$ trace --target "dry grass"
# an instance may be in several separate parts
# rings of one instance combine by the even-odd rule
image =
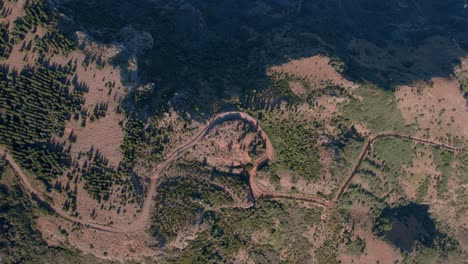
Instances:
[[[437,169],[434,163],[431,149],[425,146],[426,147],[418,149],[413,155],[411,166],[405,167],[403,169],[406,173],[406,177],[402,177],[398,178],[399,183],[403,188],[407,197],[413,200],[417,200],[417,195],[418,189],[425,180],[429,180],[430,184],[429,183],[428,197],[427,199],[435,198],[436,196],[435,186],[437,181],[437,178],[442,176],[440,172]]]
[[[233,259],[233,263],[251,264],[255,264],[255,262],[251,259],[250,258],[248,252],[244,249],[240,249],[234,257]]]
[[[64,219],[41,216],[38,220],[38,226],[43,236],[49,245],[63,245],[67,243],[86,254],[92,254],[101,258],[108,259],[119,260],[140,259],[145,256],[155,257],[156,253],[154,248],[149,248],[148,243],[151,239],[149,235],[141,233],[137,234],[120,234],[104,232],[95,230],[75,227],[69,222],[62,220]],[[66,230],[66,234],[61,230]]]
[[[365,241],[366,247],[364,253],[359,256],[341,254],[339,258],[344,263],[395,263],[396,260],[401,261],[402,257],[399,251],[384,241],[379,239],[373,235],[372,230],[373,223],[369,208],[365,206],[357,204],[354,204],[350,210],[350,220],[354,227],[354,236],[359,237]]]
[[[293,60],[280,66],[274,66],[269,69],[269,73],[281,73],[290,75],[305,79],[311,88],[318,88],[323,87],[329,84],[339,85],[348,88],[352,89],[356,87],[356,85],[343,77],[330,65],[330,58],[321,55],[317,55],[312,57],[298,60]],[[302,84],[297,82],[292,82],[290,86],[293,92],[300,96],[304,96],[307,92]]]
[[[344,263],[373,263],[392,264],[403,259],[398,250],[397,250],[384,241],[381,240],[372,235],[370,232],[357,231],[356,233],[365,241],[366,245],[366,249],[364,253],[360,256],[340,255],[340,260]]]
[[[34,67],[36,62],[39,57],[37,53],[33,52],[33,46],[30,51],[26,50],[20,50],[24,43],[27,43],[31,41],[34,43],[34,38],[37,34],[37,36],[42,37],[46,32],[45,28],[38,26],[35,34],[30,32],[26,34],[24,40],[14,45],[8,58],[8,59],[0,61],[8,67],[10,71],[15,71],[20,72],[23,68],[28,67]]]
[[[84,109],[88,109],[88,113],[92,113],[95,106],[101,103],[107,103],[108,105],[106,116],[92,122],[88,119],[85,127],[81,127],[82,119],[76,120],[72,120],[66,124],[64,138],[67,138],[72,131],[77,137],[77,141],[72,147],[71,152],[73,157],[77,157],[79,152],[85,152],[93,147],[101,152],[109,161],[109,165],[116,167],[123,158],[120,149],[124,134],[119,122],[123,122],[125,117],[121,114],[117,114],[116,109],[119,105],[121,100],[126,93],[121,82],[121,75],[120,70],[109,65],[100,70],[93,64],[87,67],[82,64],[85,59],[85,54],[79,51],[74,51],[68,57],[58,56],[52,56],[51,62],[64,65],[71,60],[77,62],[77,67],[75,75],[70,78],[77,78],[78,83],[82,83],[89,87],[89,91],[85,95],[85,102]],[[115,84],[110,93],[108,87],[105,87],[106,83],[111,83]]]
[[[0,19],[0,23],[9,23],[9,28],[10,32],[12,30],[14,25],[13,21],[14,21],[18,18],[23,15],[23,10],[22,8],[26,2],[26,0],[19,0],[15,1],[2,1],[4,5],[4,8],[12,11],[5,17]]]
[[[66,141],[72,131],[76,138],[76,143],[72,144],[71,152],[72,158],[77,159],[80,152],[86,152],[93,148],[98,149],[109,162],[110,166],[116,168],[122,159],[120,148],[124,134],[119,122],[123,122],[125,118],[122,114],[117,114],[116,109],[126,92],[121,82],[121,74],[120,70],[109,65],[99,69],[95,63],[88,65],[84,63],[87,55],[77,50],[66,56],[62,55],[46,54],[46,59],[52,64],[64,66],[71,61],[76,62],[77,68],[74,76],[70,76],[70,81],[74,79],[81,84],[86,85],[89,89],[85,97],[84,108],[91,114],[97,104],[108,103],[106,116],[91,122],[88,116],[85,128],[81,126],[82,120],[70,120],[66,125],[63,137],[59,140]],[[63,245],[68,242],[84,252],[107,258],[114,258],[118,259],[131,258],[154,254],[154,250],[149,250],[143,243],[148,240],[142,234],[138,234],[133,239],[122,234],[111,234],[84,228],[74,231],[75,227],[61,219],[40,217],[38,221],[38,226],[47,242],[52,246]],[[92,221],[103,223],[112,223],[116,226],[122,226],[132,222],[138,213],[139,207],[131,204],[122,208],[118,214],[115,209],[109,210],[109,206],[113,205],[118,209],[120,201],[115,190],[107,202],[101,203],[104,207],[101,211],[101,204],[89,197],[88,193],[83,188],[83,183],[79,180],[77,184],[70,182],[70,190],[77,189],[77,212],[80,218],[90,219],[91,210],[96,209],[97,216]],[[31,51],[20,49],[23,44],[33,40],[35,36],[43,37],[47,30],[39,25],[35,34],[28,33],[23,41],[13,46],[12,51],[8,59],[3,61],[11,70],[20,71],[26,67],[34,67],[39,55],[34,52],[34,40]],[[22,15],[22,7],[25,1],[21,0],[17,2],[4,2],[8,8],[12,8],[12,12],[0,22],[10,22],[10,27],[15,19]],[[61,193],[54,191],[46,195],[57,207],[61,207],[66,201],[66,192]],[[113,52],[98,44],[92,45],[88,42],[89,46],[86,50],[87,53],[94,51],[102,57]],[[69,181],[65,175],[57,179],[64,187]],[[61,229],[67,229],[68,237],[61,233]],[[109,83],[113,84],[112,91],[109,91]],[[43,187],[35,181],[34,185]],[[77,160],[81,165],[84,160]]]
[[[447,139],[450,135],[453,137],[458,137],[464,140],[468,140],[468,127],[465,125],[468,124],[468,108],[459,88],[459,82],[453,79],[437,78],[433,78],[431,83],[418,83],[412,86],[400,86],[396,92],[396,96],[399,100],[398,106],[407,124],[416,124],[418,128],[417,135],[421,136],[426,134],[433,138],[438,138]]]
[[[305,96],[308,92],[306,88],[303,83],[302,83],[298,81],[291,81],[289,84],[289,86],[293,93],[301,97]]]

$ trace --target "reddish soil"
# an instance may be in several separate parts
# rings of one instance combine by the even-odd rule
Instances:
[[[329,84],[341,85],[346,88],[356,88],[355,84],[348,80],[347,80],[330,65],[330,59],[327,57],[319,55],[313,57],[297,60],[293,60],[282,65],[269,68],[270,73],[276,73],[287,74],[302,78],[308,83],[311,88],[319,88]],[[300,82],[292,82],[290,85],[293,92],[299,96],[304,95],[308,92]]]
[[[107,104],[107,110],[105,116],[95,120],[91,121],[90,117],[86,117],[86,126],[82,127],[83,117],[81,117],[77,120],[72,119],[66,125],[63,139],[67,138],[72,131],[77,138],[71,149],[72,156],[76,158],[80,152],[88,152],[91,148],[98,149],[109,161],[109,165],[116,168],[122,159],[122,154],[120,150],[120,146],[123,140],[123,130],[119,123],[123,123],[125,118],[123,114],[118,114],[116,110],[120,103],[126,92],[124,87],[121,82],[121,74],[120,70],[110,65],[106,65],[103,69],[98,69],[94,63],[84,67],[86,55],[80,51],[74,51],[66,57],[62,56],[54,56],[50,58],[50,62],[65,65],[70,61],[76,61],[77,66],[75,75],[70,77],[71,80],[76,78],[77,82],[85,85],[89,88],[84,97],[85,103],[83,108],[87,110],[90,116],[93,113],[94,107],[100,104]],[[111,83],[113,87],[108,87]]]
[[[61,208],[54,207],[54,204],[49,207],[58,215],[64,219],[73,222],[98,230],[114,233],[130,233],[139,231],[145,228],[154,202],[154,196],[157,188],[157,181],[162,171],[170,164],[176,160],[187,151],[195,146],[215,126],[227,120],[239,119],[249,123],[256,128],[258,135],[266,142],[266,147],[265,154],[255,162],[254,166],[249,172],[249,180],[252,193],[256,199],[287,199],[307,201],[322,207],[334,207],[348,187],[361,162],[364,158],[368,150],[375,141],[381,138],[403,138],[412,140],[418,142],[441,147],[454,152],[464,151],[468,151],[467,148],[453,146],[443,143],[431,140],[419,138],[407,135],[402,135],[392,132],[380,133],[370,138],[364,146],[347,179],[342,185],[334,200],[332,201],[324,201],[314,197],[308,196],[265,191],[260,188],[257,184],[255,178],[258,168],[266,164],[274,158],[274,149],[268,136],[262,129],[254,118],[247,114],[242,112],[224,112],[216,115],[212,118],[207,126],[203,129],[192,139],[171,153],[162,163],[157,166],[151,179],[150,187],[141,212],[137,218],[128,226],[111,227],[86,220],[69,216],[67,212],[63,212]],[[31,185],[28,178],[23,172],[19,166],[8,153],[4,153],[6,158],[18,175],[23,185],[27,190],[45,203],[49,204],[42,194]]]
[[[191,161],[196,161],[221,171],[233,173],[241,173],[245,165],[253,162],[249,152],[249,145],[262,142],[254,132],[245,133],[247,124],[239,120],[235,120],[233,121],[227,121],[217,126],[217,129],[211,131],[206,135],[204,140],[197,145],[193,150],[188,152],[184,159]],[[257,149],[257,152],[261,152],[261,149]]]
[[[452,137],[458,137],[464,140],[468,140],[468,129],[466,125],[468,122],[468,106],[459,88],[460,84],[456,79],[434,78],[428,83],[420,82],[410,86],[399,86],[395,94],[399,101],[398,106],[407,124],[416,124],[418,128],[416,135],[421,136],[428,134],[429,136],[447,139]]]
[[[108,223],[100,223],[79,217],[70,216],[69,212],[65,212],[61,208],[50,203],[44,195],[32,186],[29,179],[19,166],[7,152],[0,151],[0,155],[3,154],[18,176],[23,187],[33,196],[49,207],[59,218],[53,221],[69,226],[67,230],[74,230],[77,223],[80,228],[79,234],[73,231],[73,236],[69,236],[70,243],[87,252],[106,257],[117,258],[128,258],[135,257],[135,252],[145,255],[150,254],[145,250],[149,248],[141,241],[151,241],[145,231],[150,219],[151,211],[154,205],[154,197],[156,193],[159,178],[163,171],[172,163],[198,144],[218,124],[231,120],[241,120],[252,125],[259,136],[266,144],[265,152],[254,164],[249,173],[250,188],[255,201],[259,199],[285,199],[308,202],[314,205],[325,208],[333,208],[346,190],[365,155],[374,142],[380,138],[391,137],[399,137],[447,149],[455,152],[468,151],[468,149],[457,147],[431,140],[393,133],[381,133],[370,138],[364,146],[359,157],[346,180],[333,200],[325,201],[313,196],[286,193],[262,190],[258,185],[255,178],[258,169],[274,158],[274,150],[270,140],[254,118],[245,113],[239,112],[227,112],[215,115],[205,127],[196,134],[193,138],[176,149],[157,166],[151,178],[150,187],[141,210],[136,218],[126,223],[112,224]],[[44,235],[49,238],[51,245],[58,242],[52,234],[54,229],[46,226]],[[110,252],[99,253],[107,248],[108,244],[102,243],[102,239],[112,242],[112,247],[120,250]],[[239,205],[230,205],[226,207],[237,207],[248,208],[256,204],[243,203]],[[99,245],[99,249],[91,248],[82,241],[94,241],[93,244]],[[186,244],[186,240],[180,240],[178,245],[182,247]],[[138,246],[141,250],[134,250]],[[225,207],[213,208],[220,209]]]
[[[430,148],[425,147],[424,149],[420,149],[416,151],[413,155],[411,166],[402,167],[406,174],[406,176],[398,179],[400,185],[402,186],[405,193],[410,199],[415,200],[417,197],[417,192],[422,183],[425,179],[429,179],[430,182],[428,195],[428,199],[436,198],[436,191],[434,187],[437,181],[436,179],[443,176],[437,169],[437,167],[433,160],[433,154]]]
[[[468,152],[468,147],[460,147],[454,146],[435,140],[421,138],[415,137],[408,135],[399,134],[394,132],[383,132],[369,138],[364,145],[358,157],[351,170],[350,174],[347,179],[342,185],[334,199],[334,202],[338,202],[341,197],[348,187],[358,169],[360,164],[364,159],[369,149],[378,139],[385,138],[399,138],[408,139],[417,142],[427,144],[438,147],[447,149],[447,150],[455,152]]]

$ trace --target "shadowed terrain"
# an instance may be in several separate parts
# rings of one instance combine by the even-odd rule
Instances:
[[[449,76],[453,64],[467,52],[467,11],[462,0],[435,1],[411,0],[376,1],[366,0],[352,1],[270,0],[212,1],[186,0],[170,1],[166,0],[150,1],[115,0],[91,1],[58,1],[62,11],[77,24],[70,29],[85,31],[98,41],[126,43],[132,47],[115,60],[119,63],[125,62],[130,53],[138,55],[139,76],[145,81],[157,84],[142,104],[155,106],[170,98],[173,105],[181,107],[210,106],[201,102],[215,103],[220,98],[242,95],[246,90],[263,88],[269,83],[265,71],[268,66],[282,63],[291,59],[303,58],[320,53],[335,57],[334,66],[356,80],[369,80],[379,83],[386,88],[392,88],[397,84],[406,83],[435,76]],[[152,41],[142,38],[149,33]]]

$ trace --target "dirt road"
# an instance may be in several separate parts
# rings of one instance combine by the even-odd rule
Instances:
[[[60,217],[68,221],[76,223],[94,229],[108,232],[121,233],[133,233],[144,229],[150,220],[151,210],[154,204],[154,198],[156,191],[159,177],[165,168],[184,154],[193,147],[214,127],[218,124],[230,120],[242,120],[252,125],[265,142],[266,146],[265,157],[267,161],[273,159],[274,155],[273,147],[270,140],[267,135],[258,124],[257,120],[246,113],[240,112],[224,112],[213,116],[207,125],[190,140],[169,154],[155,169],[151,178],[150,186],[143,205],[142,210],[136,219],[130,225],[124,226],[116,226],[112,227],[86,220],[73,217],[69,215],[69,213],[54,205],[49,203],[42,193],[32,186],[29,179],[20,167],[14,160],[11,155],[1,149],[0,150],[12,167],[21,181],[22,186],[44,204],[48,206],[52,211]],[[262,197],[263,193],[255,184],[252,190],[256,198]]]
[[[68,221],[80,224],[84,226],[103,231],[117,233],[122,232],[118,229],[108,226],[81,219],[70,216],[69,213],[49,203],[45,197],[31,185],[29,179],[19,166],[14,160],[11,155],[6,152],[2,149],[0,149],[0,156],[4,157],[13,169],[20,180],[21,184],[31,195],[34,199],[38,200],[45,205],[47,205],[48,209],[54,212],[58,216]]]
[[[333,200],[329,201],[325,200],[321,200],[316,197],[303,195],[264,191],[257,184],[255,178],[258,169],[265,165],[270,161],[274,159],[275,153],[271,141],[268,136],[259,125],[256,119],[244,112],[225,112],[214,115],[210,120],[209,123],[190,140],[169,154],[155,169],[151,178],[150,186],[143,205],[141,213],[138,216],[130,225],[124,226],[109,226],[70,216],[69,213],[54,205],[49,203],[42,193],[34,188],[31,184],[27,176],[20,167],[8,153],[0,148],[0,155],[4,155],[7,160],[19,178],[23,187],[37,199],[47,206],[58,216],[68,221],[82,225],[86,227],[107,232],[120,233],[131,233],[141,231],[145,229],[151,216],[151,210],[154,205],[154,200],[160,175],[170,164],[179,158],[203,139],[210,130],[218,124],[230,120],[241,120],[252,125],[252,126],[264,141],[266,148],[265,154],[256,161],[249,173],[249,182],[252,193],[255,199],[286,199],[306,201],[325,208],[333,208],[339,200],[348,187],[358,169],[360,164],[365,157],[368,150],[376,140],[380,138],[391,137],[405,138],[411,140],[432,145],[454,151],[468,151],[466,148],[462,148],[435,141],[400,134],[392,132],[381,133],[374,136],[367,140],[351,170],[350,174],[340,187],[339,191]]]
[[[151,178],[150,188],[149,189],[141,212],[135,221],[129,226],[125,228],[128,232],[134,232],[142,229],[146,227],[150,219],[151,209],[154,204],[154,197],[156,193],[157,185],[160,175],[165,168],[180,157],[187,151],[193,147],[214,127],[218,124],[230,120],[242,120],[252,125],[266,143],[266,159],[269,160],[273,159],[274,155],[273,147],[270,140],[267,135],[258,124],[257,120],[246,113],[240,112],[223,112],[225,113],[216,114],[202,130],[189,141],[175,150],[160,164],[156,168]],[[251,189],[255,197],[255,191],[260,190],[255,187]]]
[[[378,139],[385,138],[401,138],[406,139],[425,144],[428,144],[436,147],[443,148],[447,149],[454,152],[468,152],[468,148],[454,146],[444,143],[433,140],[426,139],[397,133],[393,132],[383,132],[373,136],[367,140],[362,149],[350,172],[349,176],[347,178],[342,184],[338,192],[333,200],[335,204],[339,201],[343,194],[347,189],[358,169],[360,164],[364,159],[369,149]]]

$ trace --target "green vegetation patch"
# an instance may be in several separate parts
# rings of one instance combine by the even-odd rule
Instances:
[[[363,188],[361,185],[351,184],[348,189],[344,194],[338,204],[339,208],[342,208],[346,210],[350,209],[352,205],[364,205],[370,208],[372,215],[379,214],[386,205],[385,201],[377,196],[373,193]]]
[[[356,239],[350,242],[347,246],[346,253],[350,255],[359,256],[363,254],[366,247],[366,245],[365,241],[358,237]]]
[[[397,100],[393,92],[380,89],[370,84],[367,84],[360,87],[355,93],[359,98],[351,98],[349,102],[341,108],[345,118],[351,121],[365,124],[374,132],[391,131],[408,132],[412,129],[406,125],[401,113],[397,107]]]
[[[208,263],[233,262],[236,255],[242,248],[255,263],[280,263],[282,252],[288,252],[288,260],[294,263],[306,263],[310,261],[310,256],[308,252],[312,245],[303,235],[308,227],[320,224],[321,209],[315,208],[307,209],[298,207],[293,203],[284,203],[266,200],[258,202],[255,208],[245,209],[227,209],[220,212],[206,213],[204,220],[209,226],[206,230],[198,234],[197,238],[184,250],[180,254],[176,254],[168,259],[168,263]]]
[[[439,196],[443,196],[447,190],[448,181],[452,174],[452,163],[455,157],[454,153],[447,150],[441,148],[433,147],[432,149],[433,153],[434,161],[438,170],[443,174],[437,183],[437,192]]]
[[[417,191],[416,202],[418,202],[419,203],[424,201],[424,199],[428,193],[428,190],[430,182],[429,178],[426,177],[423,181],[419,186]]]
[[[458,153],[459,167],[457,170],[458,175],[460,175],[460,180],[462,184],[468,184],[468,153],[460,153],[459,155]]]
[[[50,188],[51,179],[61,176],[70,163],[70,157],[67,150],[63,150],[63,146],[51,141],[52,135],[62,135],[66,121],[70,119],[72,114],[80,111],[84,101],[83,96],[88,88],[77,86],[72,91],[67,83],[68,72],[64,69],[40,67],[24,70],[19,74],[12,73],[6,74],[0,73],[0,143],[9,147],[16,158],[22,166],[31,171]]]
[[[0,160],[0,257],[1,263],[45,263],[108,263],[108,262],[89,255],[85,256],[80,252],[69,248],[55,247],[49,247],[42,237],[36,226],[36,219],[39,212],[47,212],[42,208],[37,207],[36,203],[30,201],[28,195],[22,191],[15,177],[14,173],[6,164],[5,160]]]
[[[321,246],[321,247],[317,249],[315,253],[318,257],[318,263],[334,263],[338,264],[337,257],[338,257],[337,242],[331,239],[329,239],[324,242]]]
[[[310,181],[319,179],[322,171],[322,166],[319,160],[318,151],[316,147],[317,138],[317,134],[313,127],[305,121],[300,116],[296,116],[292,114],[286,119],[280,119],[275,112],[264,114],[260,122],[262,127],[269,136],[272,141],[277,156],[274,164],[281,169],[289,170],[306,180]]]
[[[195,177],[179,176],[164,178],[158,188],[155,208],[153,212],[151,230],[162,247],[167,242],[173,240],[177,235],[184,228],[190,225],[200,224],[199,221],[205,212],[205,208],[225,204],[232,203],[232,198],[220,187],[209,182]]]
[[[339,174],[343,174],[342,178],[349,174],[349,170],[355,163],[358,156],[361,152],[364,143],[363,139],[346,136],[341,141],[336,144],[337,156],[338,162],[344,166],[341,168],[337,166],[331,168],[336,172],[332,173],[336,175]]]
[[[401,186],[397,181],[403,174],[402,166],[411,164],[413,152],[412,150],[411,141],[397,138],[385,138],[375,141],[372,153],[365,158],[361,163],[359,167],[356,175],[366,181],[367,189],[379,197],[383,197],[393,193],[403,197],[404,192]]]
[[[394,177],[398,177],[401,173],[401,166],[404,165],[411,164],[413,150],[412,152],[411,141],[403,139],[395,138],[384,138],[377,141],[374,146],[374,154],[376,158],[382,162],[382,166],[386,167],[383,171],[393,175]]]

